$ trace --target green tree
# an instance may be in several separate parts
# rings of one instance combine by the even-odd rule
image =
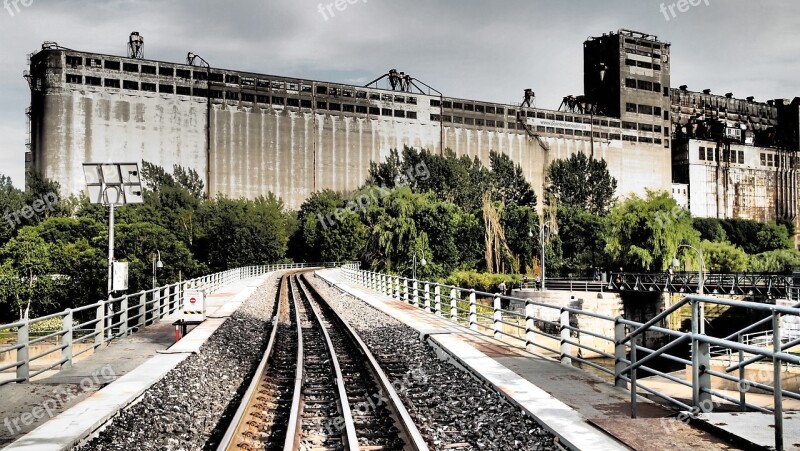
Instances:
[[[789,236],[789,232],[785,225],[772,222],[763,224],[761,229],[756,236],[758,243],[759,250],[762,252],[767,252],[775,250],[788,249],[793,248],[792,241]]]
[[[724,228],[723,228],[720,220],[713,218],[693,218],[693,226],[700,234],[701,239],[716,242],[722,242],[727,241],[727,236]]]
[[[711,242],[706,240],[701,242],[701,248],[703,252],[704,261],[707,271],[719,273],[734,273],[746,271],[748,264],[748,256],[744,251],[737,247],[728,243],[720,242]]]
[[[562,205],[557,211],[557,218],[559,230],[560,246],[560,252],[563,256],[559,270],[563,275],[578,276],[588,276],[593,274],[592,268],[607,266],[605,249],[606,243],[603,231],[605,225],[602,217],[580,207]]]
[[[515,204],[509,204],[502,209],[500,222],[503,227],[508,245],[512,252],[519,257],[520,263],[520,269],[522,273],[527,273],[531,271],[533,267],[533,261],[536,256],[536,251],[539,247],[539,235],[538,231],[539,223],[539,219],[536,211],[528,207],[521,207]],[[534,235],[532,237],[528,236],[530,232]]]
[[[0,260],[11,261],[21,283],[16,285],[16,297],[19,307],[20,318],[42,312],[48,308],[52,302],[51,292],[53,284],[52,271],[53,267],[51,259],[52,246],[39,236],[35,229],[31,227],[25,227],[0,250]]]
[[[196,257],[213,271],[258,264],[264,264],[280,261],[285,258],[288,236],[294,222],[293,216],[285,211],[282,201],[271,195],[251,201],[242,199],[234,200],[221,197],[202,203],[198,216],[199,237],[194,248]]]
[[[520,165],[513,162],[508,155],[491,151],[490,156],[491,178],[493,195],[491,199],[501,202],[506,205],[513,203],[517,205],[531,208],[535,208],[537,204],[537,197],[530,184],[524,177],[522,169]]]
[[[591,159],[582,153],[575,153],[570,158],[553,161],[548,169],[546,179],[546,191],[556,202],[559,207],[576,207],[598,215],[605,214],[613,203],[617,186],[617,180],[609,174],[606,161],[601,159]]]
[[[26,204],[26,197],[24,192],[14,187],[11,178],[0,173],[0,214],[4,215],[0,223],[0,246],[4,245],[15,235],[18,228],[29,223],[23,218],[19,218],[19,213]]]
[[[797,250],[781,249],[750,256],[749,262],[748,271],[759,273],[768,273],[789,274],[800,268],[800,254]]]
[[[605,232],[606,250],[611,258],[620,264],[627,270],[667,270],[673,257],[681,244],[699,245],[699,234],[692,226],[692,220],[689,213],[679,208],[669,193],[648,191],[645,199],[633,195],[611,209]]]

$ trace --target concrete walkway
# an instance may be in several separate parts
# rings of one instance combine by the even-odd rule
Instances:
[[[207,298],[207,320],[192,330],[175,345],[175,330],[171,323],[179,317],[169,317],[133,335],[113,341],[90,356],[74,364],[73,368],[59,372],[49,377],[24,384],[11,384],[0,387],[0,417],[4,418],[0,430],[0,446],[7,445],[3,450],[20,450],[41,451],[69,449],[93,432],[121,409],[125,408],[151,386],[193,353],[197,352],[210,335],[263,283],[267,275],[230,284]]]
[[[344,283],[340,270],[326,270],[316,273],[322,278],[347,293],[364,301],[416,330],[444,355],[493,385],[511,401],[530,413],[572,449],[596,450],[600,449],[675,450],[725,450],[742,449],[728,444],[706,432],[671,418],[673,412],[642,397],[639,403],[639,419],[630,419],[630,393],[592,375],[475,332],[413,306],[380,294],[364,287]]]

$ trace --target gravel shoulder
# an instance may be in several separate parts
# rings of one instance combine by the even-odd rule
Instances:
[[[274,314],[280,276],[272,275],[245,301],[239,309],[214,332],[198,353],[189,357],[144,393],[137,402],[122,411],[94,438],[77,449],[82,450],[186,450],[215,449],[238,405],[250,380],[262,357],[272,328],[271,319]]]

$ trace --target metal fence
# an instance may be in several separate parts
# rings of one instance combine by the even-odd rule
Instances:
[[[782,373],[784,366],[800,364],[800,356],[788,353],[789,348],[800,345],[800,339],[781,339],[781,318],[787,316],[800,317],[800,304],[787,307],[694,295],[686,296],[647,323],[636,322],[569,307],[550,305],[530,299],[505,296],[379,273],[343,268],[342,272],[347,280],[418,307],[426,311],[532,351],[536,350],[567,365],[576,361],[612,376],[616,386],[631,390],[631,417],[636,419],[638,395],[641,391],[691,415],[710,412],[722,401],[743,412],[754,411],[774,414],[776,449],[783,449],[783,398],[800,399],[800,394],[782,388]],[[725,338],[716,338],[700,333],[701,309],[705,304],[744,308],[764,313],[764,318]],[[642,376],[655,376],[691,390],[691,395],[681,399],[649,386]],[[662,327],[669,317],[685,307],[692,310],[691,332],[681,332]],[[652,368],[657,359],[683,365],[691,374],[690,380]],[[747,401],[747,393],[751,388],[773,394],[774,408],[768,409]],[[748,377],[745,370],[750,366],[761,361],[772,362],[772,374],[770,380]],[[772,339],[769,348],[743,342],[746,334],[769,328]],[[669,343],[655,350],[644,346],[642,338],[647,333],[656,333],[669,338]],[[740,387],[738,399],[712,387],[712,377],[717,381],[726,381]],[[735,362],[716,362],[712,365],[711,346],[737,354]],[[614,368],[609,368],[582,356],[578,350],[614,361]],[[591,318],[594,323],[607,323],[609,327],[590,330],[580,327],[582,318]],[[512,310],[502,305],[523,305],[524,311]],[[478,298],[491,299],[491,306],[479,304]],[[601,329],[614,330],[613,334],[597,333]],[[606,346],[588,345],[587,340]],[[685,358],[688,346],[690,359]],[[581,336],[593,339],[581,340]]]
[[[313,267],[339,267],[342,263],[332,262],[316,264],[278,264],[238,268],[154,289],[101,301],[88,305],[41,317],[0,325],[0,331],[7,331],[15,341],[11,344],[0,347],[0,355],[16,353],[16,359],[10,363],[0,365],[0,373],[15,369],[16,377],[0,381],[0,386],[14,382],[24,382],[56,367],[62,369],[70,367],[76,357],[93,350],[111,340],[126,336],[158,321],[167,316],[183,309],[183,292],[187,289],[200,289],[207,294],[212,293],[229,284],[275,271]],[[61,329],[35,334],[31,332],[31,326],[56,318],[61,320]],[[347,268],[358,269],[358,264],[348,264]],[[53,355],[58,357],[54,360],[51,356],[45,363],[45,358]],[[32,371],[32,363],[40,364]],[[31,356],[31,349],[36,349],[36,354]]]

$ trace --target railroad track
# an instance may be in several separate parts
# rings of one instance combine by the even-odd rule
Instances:
[[[287,275],[282,278],[275,325],[263,358],[237,412],[217,450],[350,450],[428,450],[427,446],[385,374],[365,344],[350,326],[326,304],[324,300],[305,279],[307,271]]]

